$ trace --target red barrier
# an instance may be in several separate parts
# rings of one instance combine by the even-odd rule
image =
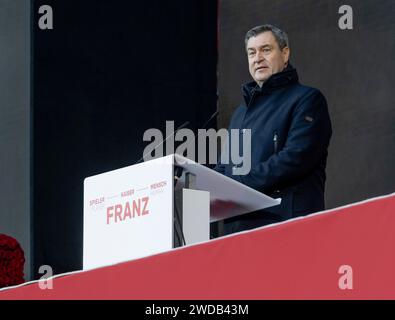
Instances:
[[[0,291],[0,299],[200,299],[395,299],[395,193],[353,205],[274,225],[154,256],[94,270],[58,277],[53,280],[53,289],[41,290],[37,282],[17,288]]]

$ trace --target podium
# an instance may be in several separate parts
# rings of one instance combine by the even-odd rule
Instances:
[[[101,267],[168,251],[184,244],[188,245],[209,240],[210,223],[280,204],[281,199],[274,199],[204,166],[177,154],[168,156],[93,176],[86,178],[84,184],[83,270]]]

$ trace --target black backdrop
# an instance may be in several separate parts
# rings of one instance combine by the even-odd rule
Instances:
[[[35,0],[33,11],[33,142],[32,178],[33,202],[32,218],[33,224],[33,273],[37,277],[38,267],[45,264],[51,266],[56,274],[82,268],[83,181],[85,177],[133,164],[142,156],[142,152],[147,143],[142,140],[144,131],[149,128],[164,129],[166,120],[174,120],[177,126],[187,120],[191,121],[190,128],[200,127],[216,108],[217,4],[212,0],[133,1],[79,0]],[[54,17],[54,30],[39,30],[37,23],[39,17],[38,8],[43,4],[52,5]]]

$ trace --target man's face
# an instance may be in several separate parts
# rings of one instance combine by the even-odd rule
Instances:
[[[260,86],[273,74],[281,72],[287,65],[289,57],[289,49],[287,46],[281,50],[274,36],[271,31],[267,31],[249,39],[247,43],[247,51],[250,74],[255,81]]]

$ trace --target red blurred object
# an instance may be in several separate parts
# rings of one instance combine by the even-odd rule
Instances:
[[[9,236],[0,233],[0,288],[3,287],[11,286],[20,284],[24,282],[24,275],[23,271],[25,262],[24,253],[20,245],[17,240]]]

